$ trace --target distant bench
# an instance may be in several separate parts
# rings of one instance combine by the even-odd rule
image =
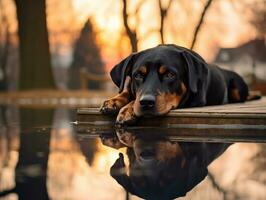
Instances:
[[[166,116],[149,118],[142,118],[133,126],[125,128],[126,130],[136,132],[146,132],[149,134],[166,132],[165,133],[172,137],[172,139],[180,141],[184,140],[195,141],[200,141],[205,140],[219,142],[266,142],[266,97],[260,98],[262,99],[243,103],[230,104],[215,106],[211,106],[192,108],[173,110]],[[97,108],[82,108],[77,110],[77,124],[79,134],[84,134],[97,136],[101,133],[106,133],[114,131],[115,116],[110,116],[102,115]]]
[[[106,75],[92,73],[88,71],[84,68],[83,67],[80,71],[80,85],[81,89],[86,90],[88,90],[88,83],[89,85],[90,81],[93,81],[98,82],[102,84],[103,83],[109,82],[110,81],[110,77]]]

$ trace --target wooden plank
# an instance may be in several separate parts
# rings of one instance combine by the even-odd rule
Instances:
[[[209,106],[196,108],[192,108],[172,110],[168,115],[164,116],[148,118],[140,118],[136,124],[132,127],[125,127],[125,130],[156,133],[154,132],[163,132],[164,134],[168,134],[176,140],[181,140],[189,139],[189,141],[198,141],[202,140],[215,141],[220,141],[224,140],[228,142],[243,141],[256,142],[266,142],[266,96],[260,100],[253,101],[244,103],[215,106]],[[77,117],[78,131],[79,133],[94,134],[105,133],[114,131],[114,124],[116,116],[110,116],[102,115],[97,108],[82,108],[77,111]]]

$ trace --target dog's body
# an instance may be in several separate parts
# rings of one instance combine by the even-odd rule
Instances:
[[[243,102],[247,100],[249,94],[247,85],[241,77],[234,72],[222,69],[217,66],[207,64],[198,54],[188,49],[174,45],[159,45],[159,46],[136,53],[129,56],[123,60],[112,69],[111,73],[111,77],[114,82],[120,89],[119,94],[115,97],[105,101],[101,109],[102,113],[107,114],[115,114],[119,112],[117,119],[117,124],[125,124],[134,122],[137,117],[151,115],[162,115],[168,113],[171,109],[212,105],[218,105],[228,103]]]
[[[224,104],[228,103],[243,102],[247,100],[252,99],[249,95],[248,87],[242,78],[234,72],[222,69],[217,66],[208,64],[196,53],[185,48],[174,45],[159,45],[159,46],[136,53],[129,56],[116,65],[111,72],[112,81],[120,88],[118,95],[104,102],[101,111],[105,114],[114,114],[118,113],[117,120],[117,124],[128,124],[134,122],[139,116],[160,115],[168,113],[171,109]],[[141,197],[148,199],[170,199],[184,195],[207,176],[207,166],[227,149],[230,144],[198,143],[183,143],[173,142],[164,138],[149,137],[132,134],[117,134],[118,139],[102,139],[103,143],[114,148],[128,147],[128,155],[130,163],[129,176],[122,170],[125,166],[122,154],[111,168],[111,175],[128,191]]]

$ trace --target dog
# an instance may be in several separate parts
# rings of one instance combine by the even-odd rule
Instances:
[[[218,66],[207,64],[203,58],[195,52],[186,48],[171,44],[166,44],[135,53],[131,54],[119,63],[111,70],[110,74],[113,81],[119,88],[119,94],[114,97],[103,102],[100,111],[104,114],[117,114],[116,124],[120,125],[131,124],[135,122],[138,117],[145,116],[151,116],[165,115],[172,109],[194,107],[212,105],[219,105],[229,103],[243,102],[247,100],[255,99],[258,97],[253,97],[249,95],[248,86],[240,76],[235,72],[219,68]]]
[[[132,130],[130,132],[119,129],[113,136],[102,135],[101,140],[103,144],[113,148],[118,149],[125,147],[127,148],[127,156],[129,161],[128,172],[126,174],[126,167],[123,154],[119,153],[119,158],[115,161],[110,170],[111,175],[124,189],[133,194],[145,199],[174,199],[178,197],[184,196],[197,185],[207,176],[208,172],[207,168],[209,164],[223,153],[231,144],[211,143],[200,143],[178,142],[172,141],[164,134],[156,134],[152,133],[152,137],[148,134],[146,132],[138,133]]]

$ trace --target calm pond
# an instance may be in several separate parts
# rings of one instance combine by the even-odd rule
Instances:
[[[129,131],[122,129],[98,132],[94,130],[84,133],[78,132],[78,127],[76,123],[76,109],[20,109],[16,107],[1,107],[0,114],[0,200],[28,200],[47,199],[62,200],[66,199],[81,200],[89,200],[162,199],[203,199],[207,200],[220,199],[266,199],[266,145],[262,143],[237,143],[233,144],[226,142],[193,142],[184,140],[179,141],[167,136],[167,129],[159,131],[148,130],[152,134],[146,134],[147,130]]]

